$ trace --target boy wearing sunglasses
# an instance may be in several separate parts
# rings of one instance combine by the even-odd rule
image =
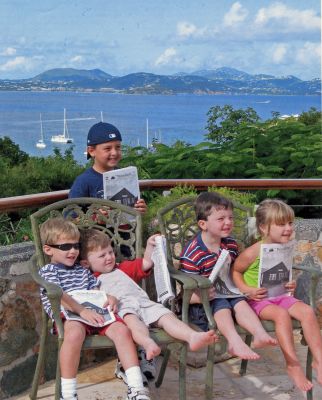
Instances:
[[[40,232],[44,253],[50,258],[50,262],[40,269],[40,275],[47,281],[55,284],[62,288],[63,292],[60,304],[66,309],[78,314],[90,323],[90,326],[78,321],[64,320],[64,340],[59,355],[59,360],[61,372],[61,400],[77,400],[76,383],[76,377],[79,364],[82,345],[86,335],[95,334],[104,335],[111,339],[114,343],[119,357],[125,370],[128,384],[127,400],[150,400],[149,393],[143,385],[136,348],[129,329],[117,315],[115,322],[103,327],[104,318],[93,310],[86,308],[74,300],[68,293],[74,290],[91,290],[99,288],[99,283],[89,270],[85,269],[77,262],[80,249],[80,233],[76,225],[62,218],[50,218],[41,225]],[[45,310],[51,319],[53,319],[51,305],[44,288],[41,288],[41,298]],[[105,306],[110,305],[112,310],[116,311],[117,299],[112,296],[108,296],[108,300]]]

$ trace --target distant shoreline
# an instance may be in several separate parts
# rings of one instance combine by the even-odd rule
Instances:
[[[10,92],[17,93],[21,92],[44,93],[49,93],[53,92],[58,93],[62,93],[66,92],[73,93],[101,93],[115,95],[148,95],[155,96],[159,95],[166,96],[183,96],[187,95],[196,96],[220,96],[224,95],[227,96],[309,96],[321,96],[321,93],[309,93],[305,94],[291,93],[276,93],[260,92],[256,93],[248,92],[243,93],[231,92],[208,92],[204,91],[192,92],[172,92],[166,91],[162,92],[134,91],[115,91],[96,89],[82,89],[84,88],[77,89],[73,88],[69,89],[17,89],[15,90],[11,88],[10,89],[0,88],[0,92]]]
[[[88,92],[145,95],[173,95],[177,94],[208,95],[287,95],[321,95],[321,79],[317,78],[308,81],[304,81],[292,75],[277,77],[265,74],[251,74],[228,67],[223,67],[212,70],[195,71],[188,74],[183,72],[172,75],[161,75],[144,72],[136,72],[121,76],[114,76],[99,69],[83,70],[68,68],[57,68],[45,71],[32,78],[22,79],[0,79],[0,90],[31,91],[37,90],[44,91],[66,92],[71,91]]]

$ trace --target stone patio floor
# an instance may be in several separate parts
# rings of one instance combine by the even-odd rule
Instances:
[[[262,359],[249,363],[247,373],[243,378],[238,375],[240,362],[236,357],[216,364],[214,370],[214,382],[213,399],[220,400],[300,400],[306,398],[305,394],[296,389],[283,369],[284,361],[279,347],[257,350]],[[114,377],[114,369],[116,361],[113,359],[82,371],[78,375],[78,394],[79,400],[126,400],[126,387],[123,382]],[[162,386],[157,389],[151,381],[149,386],[152,400],[178,400],[178,373],[175,361],[170,361]],[[197,368],[187,367],[187,400],[202,400],[204,396],[204,389],[203,382],[205,374],[205,367]],[[38,394],[38,400],[54,399],[54,382],[52,381],[40,386]],[[305,364],[306,347],[300,345],[297,338],[296,348],[303,366]],[[315,400],[322,399],[322,388],[314,379],[314,387],[313,396]],[[29,400],[28,393],[10,398],[14,400]]]

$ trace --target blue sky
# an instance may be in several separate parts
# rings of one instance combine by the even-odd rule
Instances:
[[[294,75],[302,79],[320,78],[321,64],[321,8],[319,0],[282,0],[278,1],[246,0],[235,1],[225,0],[66,0],[0,0],[0,79],[29,78],[51,68],[68,67],[83,69],[99,68],[108,73],[119,76],[140,71],[162,74],[172,74],[178,72],[190,72],[202,69],[212,69],[227,66],[251,73],[265,73],[277,76]]]

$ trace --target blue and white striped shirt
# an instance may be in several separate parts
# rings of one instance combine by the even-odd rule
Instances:
[[[89,269],[87,269],[78,264],[77,264],[72,267],[67,267],[62,264],[48,264],[40,269],[39,273],[42,278],[49,282],[57,285],[62,288],[63,291],[67,293],[74,290],[90,290],[99,287],[100,283],[94,276]],[[48,315],[53,319],[52,309],[44,288],[40,288],[40,293],[41,299],[45,310]]]

